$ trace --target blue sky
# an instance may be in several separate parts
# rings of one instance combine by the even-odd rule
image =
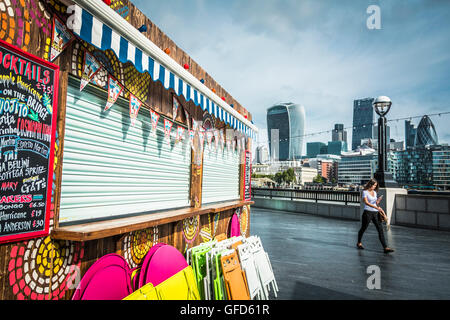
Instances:
[[[352,108],[354,99],[387,95],[393,100],[393,106],[388,118],[395,118],[450,111],[450,1],[442,0],[420,1],[416,0],[400,1],[361,0],[357,1],[299,0],[178,0],[150,1],[134,0],[136,6],[207,71],[219,83],[245,107],[253,114],[254,121],[261,131],[260,141],[266,140],[266,109],[275,103],[290,101],[304,105],[306,113],[306,133],[333,129],[334,123],[343,123],[347,128],[352,126]],[[450,143],[450,115],[432,118],[438,132],[440,142]],[[365,12],[369,5],[379,5],[381,12],[381,30],[369,30],[365,24],[370,15]],[[404,121],[390,123],[392,137],[398,140],[404,140]],[[306,141],[331,141],[331,133],[307,137]],[[418,124],[418,118],[412,122]]]

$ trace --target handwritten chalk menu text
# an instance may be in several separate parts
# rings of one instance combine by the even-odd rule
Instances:
[[[59,67],[31,55],[0,40],[0,243],[33,238],[48,235],[53,173],[57,98],[59,75]]]
[[[244,201],[250,201],[251,199],[251,152],[246,150],[245,154],[245,158],[244,177]]]

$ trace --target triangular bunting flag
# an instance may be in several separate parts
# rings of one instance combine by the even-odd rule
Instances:
[[[58,17],[54,16],[53,21],[52,42],[50,54],[50,62],[54,61],[76,37],[68,30],[66,26]]]
[[[157,127],[160,116],[158,113],[152,110],[150,110],[151,119],[152,133],[153,136],[156,136]]]
[[[184,131],[185,131],[184,127],[180,126],[178,126],[177,129],[177,135],[176,140],[179,141],[183,140],[184,138]]]
[[[192,149],[194,150],[194,143],[195,131],[193,130],[189,130],[189,141]]]
[[[122,92],[123,91],[123,87],[113,76],[109,75],[108,76],[108,96],[107,103],[105,107],[104,111],[107,111],[115,103]]]
[[[171,129],[173,124],[174,123],[167,119],[164,119],[164,126],[165,138],[168,139],[169,144],[170,142],[170,137]]]
[[[136,97],[132,94],[130,92],[129,111],[130,117],[132,126],[134,126],[138,115],[139,110],[142,104],[142,102]]]
[[[219,138],[219,130],[214,130],[214,140],[216,150],[218,148]]]
[[[213,134],[214,133],[210,130],[209,129],[206,133],[207,139],[208,147],[211,148],[211,145]]]
[[[184,111],[185,115],[188,128],[189,131],[190,129],[190,116],[187,110],[185,108]]]
[[[224,137],[224,133],[221,129],[219,132],[220,138],[220,144],[222,151],[224,148],[224,142],[225,144]]]
[[[92,54],[90,54],[86,49],[85,51],[83,68],[83,72],[81,78],[80,86],[80,90],[81,92],[84,88],[91,80],[95,75],[96,73],[100,71],[101,67],[100,65]]]
[[[200,131],[198,132],[200,144],[200,150],[203,150],[205,137],[205,132]]]
[[[174,95],[173,98],[173,113],[172,117],[173,121],[175,121],[178,111],[180,105],[178,101]]]

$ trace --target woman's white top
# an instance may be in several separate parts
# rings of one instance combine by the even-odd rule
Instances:
[[[369,203],[373,205],[378,206],[376,202],[377,202],[377,195],[376,191],[373,191],[373,197],[368,190],[364,190],[363,193],[363,199],[366,198]],[[378,210],[365,204],[364,205],[364,210],[375,212],[379,211]]]

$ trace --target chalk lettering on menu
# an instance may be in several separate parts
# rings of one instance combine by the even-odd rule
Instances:
[[[49,208],[51,204],[47,203],[51,190],[53,179],[53,160],[55,128],[55,118],[54,109],[56,105],[59,70],[57,66],[42,60],[18,49],[0,40],[0,242],[5,242],[17,239],[25,239],[48,234]]]

